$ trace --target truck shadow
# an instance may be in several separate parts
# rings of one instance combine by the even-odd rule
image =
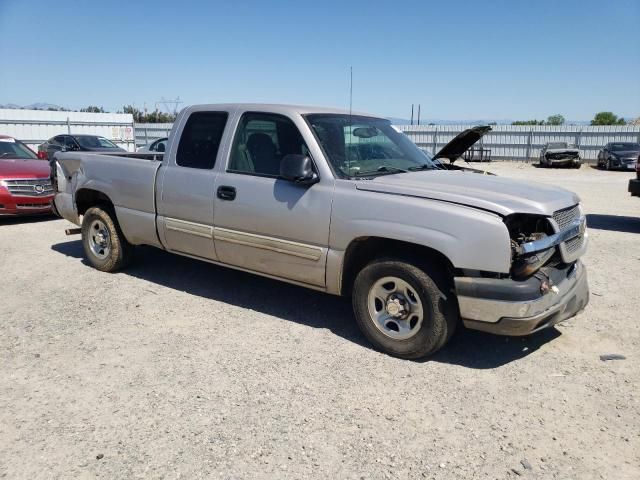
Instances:
[[[587,227],[590,229],[595,229],[613,231],[628,233],[640,233],[640,217],[621,216],[600,214],[587,214]]]
[[[364,348],[373,348],[359,330],[353,318],[350,300],[296,286],[169,253],[150,247],[138,247],[136,251],[136,261],[122,273],[154,283],[165,287],[255,311],[314,328],[323,328]],[[496,368],[528,355],[544,344],[560,335],[557,330],[547,330],[526,338],[515,338],[501,337],[460,328],[448,346],[432,357],[419,362],[434,361],[478,369]],[[84,258],[81,241],[76,240],[53,245],[51,250],[79,260],[88,266]]]
[[[40,215],[10,216],[4,217],[0,216],[0,226],[5,225],[12,225],[32,223],[37,223],[58,220],[59,218],[52,214],[44,214]]]

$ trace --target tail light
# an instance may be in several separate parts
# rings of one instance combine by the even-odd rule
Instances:
[[[48,156],[46,151],[38,151],[37,154],[38,159],[47,160],[48,160]]]

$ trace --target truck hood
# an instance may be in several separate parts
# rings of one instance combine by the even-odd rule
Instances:
[[[448,159],[452,162],[461,157],[464,153],[487,133],[492,130],[490,126],[477,126],[465,130],[457,135],[448,143],[437,152],[433,157],[435,159]]]
[[[7,159],[0,159],[0,179],[21,178],[49,178],[50,174],[49,162],[42,160]]]
[[[501,177],[461,171],[445,171],[435,170],[379,176],[371,180],[357,181],[356,186],[358,190],[416,197],[458,204],[493,212],[505,216],[515,213],[523,213],[550,216],[557,210],[572,206],[579,202],[578,196],[574,193],[561,188],[530,182],[519,181]]]
[[[626,150],[624,151],[617,151],[611,152],[611,154],[617,156],[615,157],[623,158],[636,157],[640,155],[640,151],[638,150]]]

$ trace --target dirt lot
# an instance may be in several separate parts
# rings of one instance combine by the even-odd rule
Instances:
[[[588,310],[557,328],[526,338],[499,337],[461,330],[446,349],[427,362],[400,361],[372,350],[355,327],[348,301],[146,248],[139,250],[136,264],[121,274],[104,274],[84,265],[79,237],[65,237],[63,220],[0,220],[0,478],[426,478],[449,479],[472,478],[640,478],[640,200],[625,193],[631,173],[540,169],[528,165],[501,163],[488,168],[502,175],[561,185],[580,193],[588,216],[591,245],[586,257],[592,293]],[[627,360],[601,361],[600,354],[623,354]]]

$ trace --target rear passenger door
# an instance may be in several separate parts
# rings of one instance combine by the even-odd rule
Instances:
[[[182,132],[178,132],[179,142],[177,146],[172,144],[165,168],[161,168],[157,182],[159,189],[157,196],[158,227],[162,242],[168,250],[213,260],[217,259],[213,239],[214,197],[214,187],[216,176],[215,166],[224,140],[224,131],[229,115],[228,111],[200,111],[191,113],[186,119]]]

